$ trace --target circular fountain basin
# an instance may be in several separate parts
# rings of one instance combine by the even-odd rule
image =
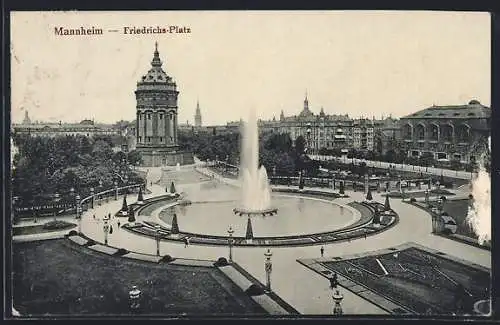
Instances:
[[[261,212],[250,215],[254,237],[274,237],[302,235],[327,232],[341,229],[353,224],[360,218],[360,214],[350,207],[339,205],[334,202],[322,199],[301,197],[294,195],[272,195],[273,210],[279,210],[278,214],[268,215]],[[248,214],[239,215],[234,212],[234,207],[238,205],[238,200],[208,200],[206,201],[194,201],[188,206],[175,206],[166,208],[160,212],[159,219],[168,227],[171,223],[174,212],[176,214],[180,231],[193,234],[200,234],[218,236],[227,236],[227,230],[231,226],[236,237],[245,237]]]

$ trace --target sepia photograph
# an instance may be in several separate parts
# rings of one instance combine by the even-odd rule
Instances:
[[[489,12],[337,10],[256,11],[10,11],[10,18],[10,185],[10,234],[9,305],[6,317],[12,319],[111,317],[130,318],[228,317],[237,318],[302,318],[315,315],[330,319],[360,316],[467,319],[492,317],[491,188],[491,16]]]

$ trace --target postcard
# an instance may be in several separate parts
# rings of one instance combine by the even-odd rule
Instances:
[[[12,260],[10,281],[11,317],[23,319],[106,317],[274,317],[297,318],[318,315],[331,319],[342,316],[427,317],[491,317],[491,68],[491,18],[486,12],[379,11],[331,11],[14,11],[10,12],[11,211],[9,222]]]

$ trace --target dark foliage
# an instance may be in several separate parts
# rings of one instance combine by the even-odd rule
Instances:
[[[229,265],[229,264],[226,258],[224,257],[219,257],[215,263],[214,262],[214,266],[218,267],[225,266]]]

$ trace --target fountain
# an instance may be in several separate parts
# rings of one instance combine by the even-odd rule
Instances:
[[[235,214],[244,215],[274,215],[278,210],[271,207],[271,190],[268,179],[266,170],[264,166],[259,167],[259,152],[258,129],[256,114],[252,108],[248,121],[242,125],[241,157],[240,170],[241,194],[241,206],[232,210]]]
[[[484,165],[484,161],[487,155],[483,154],[480,160],[481,162],[477,176],[472,181],[472,189],[473,203],[471,208],[470,206],[466,220],[468,224],[471,226],[478,237],[478,241],[481,245],[486,242],[491,240],[491,197],[490,193],[491,189],[491,181],[490,176]],[[491,153],[491,136],[488,140],[488,149]]]

